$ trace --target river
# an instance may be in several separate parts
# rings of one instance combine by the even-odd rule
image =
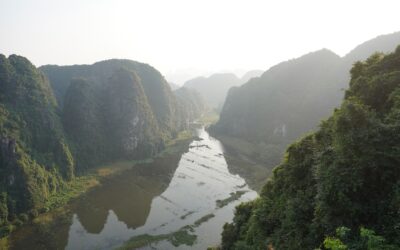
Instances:
[[[19,233],[14,249],[29,246],[29,249],[64,249],[71,250],[114,249],[121,246],[130,239],[140,239],[145,236],[154,239],[146,246],[141,245],[140,249],[205,249],[210,246],[219,245],[223,224],[232,221],[235,206],[242,202],[254,199],[258,194],[249,188],[244,179],[229,172],[227,163],[224,157],[223,147],[219,141],[209,135],[205,129],[201,128],[196,131],[198,138],[192,141],[185,152],[170,156],[160,157],[151,162],[107,179],[99,186],[73,203],[68,214],[55,229],[44,233],[40,230],[30,228],[28,233]],[[185,236],[189,236],[190,243],[181,240],[174,232],[182,232],[182,228]]]

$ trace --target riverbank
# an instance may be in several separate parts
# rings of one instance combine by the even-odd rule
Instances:
[[[17,229],[15,226],[10,234],[0,239],[0,249],[10,249],[10,236],[18,231],[19,235],[24,235],[31,234],[29,227],[42,232],[36,232],[43,236],[42,241],[50,242],[55,239],[48,239],[51,231],[56,230],[66,223],[65,218],[70,217],[70,209],[69,204],[73,201],[82,197],[109,179],[111,179],[120,174],[144,164],[150,163],[160,158],[167,157],[174,154],[179,154],[187,150],[188,146],[193,139],[193,134],[189,131],[183,131],[177,135],[175,139],[169,141],[166,145],[165,149],[157,155],[151,158],[141,160],[125,161],[120,161],[99,166],[90,170],[83,176],[76,177],[71,181],[65,184],[63,189],[49,197],[45,204],[37,213],[34,217],[25,221],[25,223],[19,225]]]
[[[142,247],[146,249],[205,249],[211,245],[218,245],[220,241],[220,234],[225,223],[231,221],[234,213],[234,207],[240,203],[254,199],[258,195],[250,189],[244,180],[239,176],[231,174],[226,163],[220,142],[209,135],[202,127],[198,132],[198,137],[190,144],[188,152],[182,155],[179,165],[167,189],[152,201],[151,209],[145,223],[140,227],[130,231],[120,243],[113,244],[119,249],[134,249]],[[120,239],[122,234],[114,235],[107,233],[107,228],[103,228],[104,235],[99,237],[107,240],[103,244],[112,239]],[[90,235],[82,237],[83,240]]]
[[[121,247],[132,248],[139,246],[158,249],[205,249],[209,246],[218,246],[223,226],[226,222],[231,222],[234,215],[234,209],[238,204],[257,198],[257,193],[250,189],[243,178],[230,172],[224,157],[221,143],[206,132],[202,126],[196,130],[196,136],[192,139],[184,140],[187,136],[178,137],[178,143],[171,143],[162,154],[158,157],[102,179],[98,185],[59,208],[39,216],[34,222],[22,227],[11,235],[9,243],[9,250],[22,249],[38,250],[47,249],[63,249],[67,250],[84,249],[108,250]]]
[[[245,179],[247,184],[255,191],[259,192],[270,176],[274,167],[281,161],[284,151],[282,147],[260,143],[254,143],[239,138],[223,135],[215,134],[211,134],[220,141],[224,148],[224,155],[227,162],[229,170],[233,173],[239,175]]]

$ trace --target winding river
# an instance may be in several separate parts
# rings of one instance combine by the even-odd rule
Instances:
[[[235,206],[241,202],[254,199],[258,194],[249,188],[244,179],[229,172],[222,145],[219,141],[209,135],[203,128],[197,130],[197,138],[190,143],[186,152],[158,158],[154,161],[107,179],[100,186],[72,204],[70,217],[64,219],[48,239],[36,240],[44,236],[30,233],[30,238],[36,238],[35,243],[30,239],[25,240],[31,249],[52,249],[47,241],[52,241],[53,246],[58,249],[78,250],[95,249],[116,249],[133,237],[148,236],[161,236],[171,234],[185,228],[187,233],[191,235],[192,243],[174,242],[171,237],[160,237],[160,239],[140,248],[141,249],[205,249],[210,246],[219,245],[223,224],[232,220]],[[19,236],[20,240],[15,248],[24,247],[23,237]]]

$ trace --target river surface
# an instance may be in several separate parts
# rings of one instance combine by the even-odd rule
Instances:
[[[194,243],[190,246],[178,242],[174,244],[166,238],[139,249],[205,249],[210,246],[219,245],[223,224],[232,221],[235,206],[241,202],[254,199],[258,194],[249,188],[244,179],[229,172],[222,145],[219,141],[210,136],[203,128],[197,130],[197,139],[192,141],[185,152],[174,155],[157,158],[154,162],[148,163],[103,181],[100,187],[96,188],[83,197],[72,204],[70,215],[51,232],[46,232],[47,239],[42,239],[43,233],[32,233],[40,230],[30,230],[30,236],[25,239],[19,235],[20,246],[15,248],[30,246],[30,249],[66,249],[71,250],[114,249],[119,247],[134,236],[145,235],[164,235],[179,231],[186,226],[190,226],[190,235],[196,235]],[[52,241],[51,246],[47,241]]]

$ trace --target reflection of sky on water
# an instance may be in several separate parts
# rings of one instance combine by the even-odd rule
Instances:
[[[114,202],[123,202],[118,206],[120,211],[114,211],[115,209],[104,210],[107,205],[103,205],[103,211],[108,213],[105,224],[95,230],[87,230],[95,217],[84,223],[86,217],[91,217],[89,212],[101,206],[97,204],[85,204],[81,206],[88,206],[85,211],[74,215],[72,224],[70,228],[67,249],[108,249],[118,246],[133,236],[143,234],[160,234],[174,232],[186,225],[190,225],[205,215],[212,213],[216,216],[197,228],[195,233],[198,237],[195,248],[204,249],[219,242],[223,224],[232,220],[234,207],[241,201],[252,199],[256,197],[256,193],[249,189],[241,177],[229,173],[226,162],[222,154],[223,150],[220,142],[209,136],[205,129],[200,129],[198,133],[201,140],[192,142],[187,153],[183,154],[176,170],[167,188],[162,192],[162,187],[154,188],[158,183],[147,183],[154,175],[127,181],[128,187],[136,189],[132,195],[131,190],[126,193],[126,197],[120,197]],[[247,190],[246,194],[241,197],[240,201],[236,201],[222,208],[216,208],[216,200],[227,199],[232,191]],[[161,242],[153,246],[160,249],[173,248],[168,242]],[[111,182],[111,191],[107,192],[100,190],[98,195],[113,195],[120,190],[114,190]],[[146,208],[146,204],[138,205],[137,203],[151,203],[150,208]],[[127,223],[128,219],[137,223]],[[102,201],[108,200],[102,196]],[[181,246],[182,250],[188,246]],[[162,194],[156,194],[161,190]]]

